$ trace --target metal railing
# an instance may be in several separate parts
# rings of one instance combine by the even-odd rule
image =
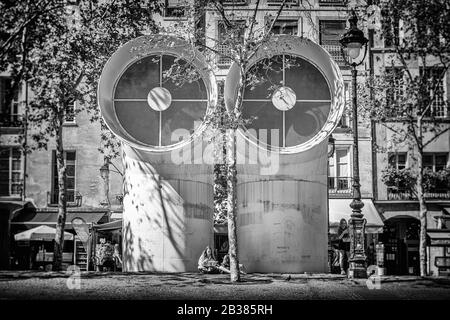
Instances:
[[[319,5],[322,6],[344,6],[346,5],[348,1],[346,0],[319,0]]]
[[[66,192],[67,206],[74,207],[80,207],[82,204],[82,196],[78,191],[68,190]],[[47,204],[51,206],[54,206],[58,204],[59,200],[59,194],[57,189],[55,189],[55,190],[47,192]]]
[[[417,196],[411,191],[404,188],[392,187],[387,187],[387,196],[388,200],[417,200]],[[424,197],[428,200],[450,200],[450,188],[436,188],[424,193]]]
[[[231,49],[226,45],[219,45],[221,44],[217,45],[217,51],[220,53],[217,58],[217,64],[220,68],[224,68],[229,67],[232,63],[233,62],[231,58],[228,57],[226,57],[231,55]]]
[[[250,0],[224,0],[223,3],[225,5],[247,5],[249,1]]]
[[[342,54],[341,48],[339,44],[321,44],[322,47],[329,52],[335,62],[341,67],[345,67],[346,65],[344,58]]]
[[[18,128],[23,127],[24,123],[22,115],[17,114],[1,113],[0,114],[0,127]]]
[[[351,196],[352,190],[352,184],[353,180],[352,177],[328,177],[328,188],[329,194],[350,194]]]
[[[267,5],[280,5],[283,1],[284,0],[267,0]],[[298,5],[299,1],[300,0],[286,0],[285,5]]]

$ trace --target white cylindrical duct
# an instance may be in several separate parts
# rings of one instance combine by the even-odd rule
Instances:
[[[165,154],[158,157],[148,152],[141,151],[123,144],[123,153],[122,157],[125,171],[125,188],[123,205],[124,209],[123,218],[123,258],[125,271],[144,271],[177,272],[196,271],[198,258],[206,245],[212,246],[213,241],[212,237],[213,233],[212,184],[208,181],[210,174],[210,170],[204,166],[197,167],[197,172],[192,172],[192,176],[185,175],[182,170],[176,170],[169,164],[165,166]]]
[[[326,51],[317,44],[305,38],[283,35],[274,37],[261,47],[250,63],[247,72],[248,85],[243,96],[242,113],[244,118],[253,120],[238,132],[238,201],[237,230],[240,260],[250,272],[327,272],[328,209],[327,166],[327,137],[335,128],[344,110],[344,85],[339,68]],[[241,76],[238,65],[234,64],[229,71],[225,87],[225,99],[228,110],[235,108],[237,85]]]
[[[105,66],[99,83],[98,100],[103,119],[109,128],[123,143],[124,189],[123,212],[123,255],[124,271],[150,271],[173,272],[196,271],[198,258],[205,246],[213,244],[213,205],[211,164],[190,165],[190,158],[185,165],[177,163],[178,159],[174,154],[181,153],[185,161],[188,150],[203,143],[202,134],[206,127],[202,120],[215,105],[217,96],[214,76],[200,54],[181,39],[165,35],[141,37],[128,42],[114,53]],[[191,77],[188,81],[178,83],[175,79],[166,76],[175,66]],[[196,164],[200,156],[194,152],[193,160]]]

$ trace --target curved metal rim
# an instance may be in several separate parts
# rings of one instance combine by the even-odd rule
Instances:
[[[165,54],[180,57],[192,63],[200,74],[208,95],[207,100],[207,106],[205,116],[213,111],[217,102],[217,89],[215,77],[213,73],[201,54],[191,47],[186,41],[172,36],[162,35],[154,35],[152,36],[142,36],[129,41],[120,47],[108,60],[103,69],[99,82],[97,90],[97,101],[104,121],[109,130],[115,134],[121,141],[131,146],[145,151],[158,152],[166,152],[181,148],[191,143],[205,131],[207,126],[204,122],[196,128],[189,138],[168,146],[154,146],[140,141],[135,138],[125,130],[117,116],[114,105],[114,95],[117,84],[123,73],[133,64],[146,57],[157,54]],[[112,113],[113,120],[105,116],[107,112]]]
[[[255,145],[259,148],[273,152],[277,152],[281,154],[293,154],[306,151],[316,146],[334,131],[344,111],[345,104],[343,88],[344,88],[342,75],[338,66],[329,53],[319,45],[313,41],[305,38],[287,35],[273,36],[267,44],[268,47],[262,47],[249,64],[248,69],[264,58],[270,58],[276,55],[287,54],[299,57],[314,65],[321,73],[327,82],[330,91],[331,103],[330,111],[325,124],[314,136],[305,142],[295,146],[283,147],[272,146],[261,142],[257,139],[249,139],[247,135],[247,128],[242,126],[238,132],[248,143]],[[327,71],[336,75],[336,79],[327,76],[323,67],[319,67],[319,58],[313,59],[302,54],[302,47],[306,45],[314,46],[322,55],[326,57],[330,65],[325,67],[328,69]],[[333,93],[333,87],[338,94]],[[332,79],[335,83],[330,83]],[[281,40],[281,47],[279,38]]]

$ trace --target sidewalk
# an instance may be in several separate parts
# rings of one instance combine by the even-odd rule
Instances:
[[[344,276],[332,274],[268,274],[256,273],[243,275],[241,282],[231,284],[228,274],[170,273],[124,273],[102,272],[83,272],[79,274],[62,272],[10,271],[0,271],[0,299],[42,300],[65,299],[97,300],[101,299],[126,300],[130,299],[169,300],[240,300],[244,299],[259,300],[364,300],[381,299],[397,300],[410,299],[441,299],[450,300],[450,278],[382,277],[380,282],[364,279],[348,279]]]
[[[347,281],[365,282],[367,279],[348,279],[346,275],[321,273],[284,274],[276,273],[250,273],[242,276],[242,280],[247,281],[260,281],[264,282],[271,281],[296,281],[313,280],[336,281]],[[87,278],[120,277],[126,276],[130,277],[137,276],[148,276],[165,278],[166,277],[179,277],[180,279],[192,279],[196,278],[205,281],[226,281],[230,277],[226,275],[192,273],[188,272],[180,273],[166,273],[144,272],[110,272],[88,271],[80,272],[81,278]],[[41,278],[67,278],[74,273],[63,271],[58,272],[52,271],[20,270],[22,271],[0,271],[0,279],[18,279]],[[376,276],[382,283],[393,282],[431,281],[443,284],[450,285],[450,277],[429,277],[411,276],[407,275],[403,276],[386,275],[384,276]]]

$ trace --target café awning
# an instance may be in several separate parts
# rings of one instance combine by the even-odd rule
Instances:
[[[427,235],[429,238],[429,245],[434,246],[450,246],[450,230],[446,229],[428,229],[427,231]]]
[[[121,230],[122,228],[122,220],[116,220],[111,222],[97,225],[94,225],[93,228],[97,231],[108,231]]]
[[[11,225],[26,225],[30,226],[37,225],[45,225],[52,226],[56,225],[58,213],[56,212],[24,212],[12,220]],[[97,223],[108,213],[106,212],[67,212],[66,219],[66,225],[71,227],[71,222],[74,218],[78,217],[83,219],[86,223],[90,224]]]
[[[351,211],[350,204],[352,201],[352,199],[329,199],[329,221],[330,233],[337,233],[337,229],[342,218],[348,221],[350,219]],[[382,233],[384,224],[372,200],[373,199],[362,199],[364,206],[362,209],[362,212],[366,221],[366,233]]]
[[[48,226],[39,226],[34,228],[33,228],[14,235],[14,239],[17,241],[51,241],[55,239],[56,229]],[[73,235],[68,232],[64,232],[64,240],[73,240]]]

